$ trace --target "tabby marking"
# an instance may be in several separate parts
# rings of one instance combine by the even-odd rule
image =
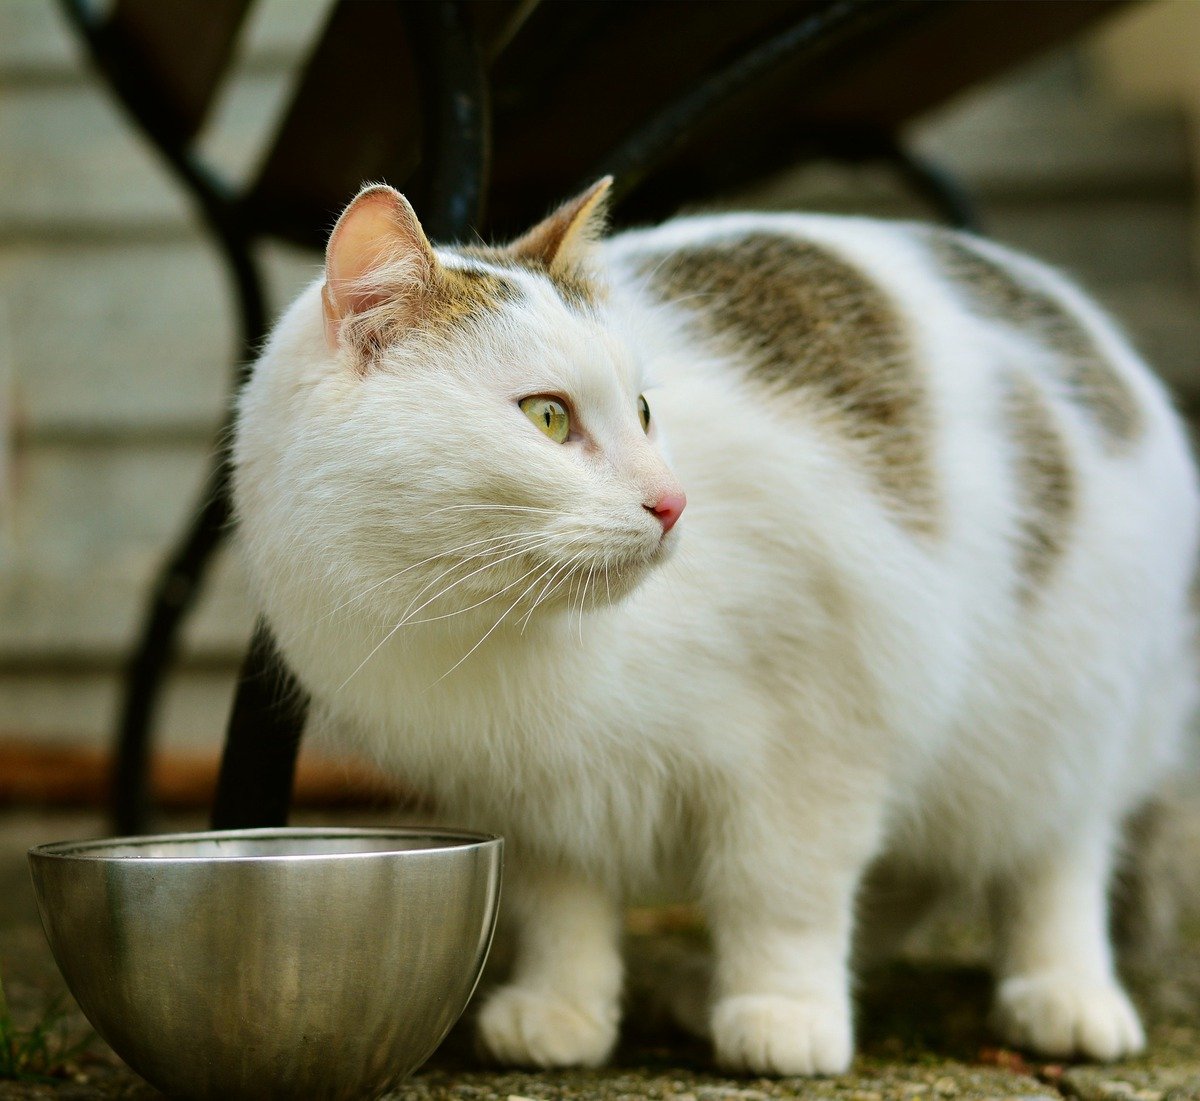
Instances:
[[[1009,378],[1002,405],[1009,437],[1015,448],[1015,478],[1019,517],[1018,593],[1023,603],[1031,603],[1050,577],[1056,563],[1064,554],[1072,523],[1076,500],[1075,478],[1065,440],[1055,422],[1051,406],[1032,378],[1022,373],[1016,373]]]
[[[934,465],[926,444],[932,433],[925,385],[892,304],[882,290],[846,261],[810,241],[758,231],[736,240],[685,247],[664,258],[661,254],[640,256],[637,264],[651,291],[668,301],[679,300],[708,335],[748,361],[752,378],[775,389],[802,389],[834,409],[839,434],[859,443],[878,489],[910,530],[931,536],[938,528]]]
[[[1074,404],[1095,423],[1108,450],[1116,451],[1136,439],[1141,429],[1138,405],[1130,387],[1104,355],[1085,325],[1044,289],[1028,284],[1011,271],[974,248],[970,240],[946,230],[931,229],[926,239],[944,275],[965,289],[974,310],[985,317],[1004,321],[1035,335],[1047,348],[1060,354],[1061,378]]]
[[[538,257],[518,254],[506,247],[483,246],[457,246],[455,252],[463,257],[480,261],[489,265],[503,269],[523,270],[545,278],[566,304],[577,309],[584,309],[595,305],[601,298],[600,287],[583,269],[576,267],[551,269],[550,265]]]
[[[423,284],[415,287],[397,282],[401,289],[384,303],[345,318],[342,325],[342,338],[362,356],[364,370],[378,361],[388,348],[399,343],[413,331],[441,332],[465,326],[489,314],[498,312],[504,304],[517,296],[517,287],[510,281],[490,272],[439,265]]]

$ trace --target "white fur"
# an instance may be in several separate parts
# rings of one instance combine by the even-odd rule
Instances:
[[[712,924],[716,957],[711,1025],[720,1062],[765,1073],[837,1073],[853,1054],[848,965],[857,885],[874,861],[916,878],[987,886],[997,902],[998,1019],[1011,1039],[1048,1053],[1113,1058],[1141,1047],[1140,1026],[1113,973],[1104,897],[1122,819],[1151,794],[1175,761],[1193,686],[1187,594],[1197,540],[1197,488],[1181,431],[1158,384],[1094,307],[1056,274],[996,249],[998,257],[1045,284],[1087,323],[1136,394],[1145,429],[1124,454],[1110,454],[1074,404],[1054,403],[1077,476],[1078,499],[1064,555],[1033,603],[1018,600],[1014,472],[998,399],[1011,367],[1041,372],[1048,355],[1030,337],[972,315],[962,293],[939,276],[910,228],[858,219],[749,215],[687,219],[598,244],[593,262],[612,294],[594,318],[568,306],[535,274],[511,273],[524,295],[462,333],[410,334],[364,374],[324,343],[319,283],[308,289],[280,321],[242,397],[235,451],[239,543],[283,652],[323,713],[458,823],[502,832],[510,844],[505,900],[522,925],[516,975],[481,1010],[483,1040],[504,1061],[549,1065],[602,1062],[615,1040],[621,982],[619,905],[629,891],[666,885],[702,900]],[[801,402],[753,390],[741,366],[682,333],[681,309],[653,306],[630,259],[649,250],[720,240],[758,227],[823,242],[871,275],[895,300],[932,397],[940,533],[914,536]],[[542,437],[515,406],[521,396],[569,394],[585,436],[563,446]],[[642,506],[680,483],[690,504],[661,547],[657,522]],[[635,398],[644,388],[654,417],[649,440],[638,427]],[[590,573],[553,574],[574,555]],[[528,616],[534,596],[571,577]],[[532,549],[505,562],[488,548]]]

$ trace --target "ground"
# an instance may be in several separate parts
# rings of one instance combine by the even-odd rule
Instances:
[[[670,1101],[759,1101],[769,1098],[838,1099],[842,1101],[1006,1101],[1067,1098],[1089,1101],[1200,1101],[1200,916],[1187,916],[1176,945],[1130,981],[1149,1028],[1150,1046],[1147,1056],[1111,1067],[1047,1065],[998,1046],[986,1024],[990,983],[978,960],[979,934],[969,920],[950,925],[909,959],[863,978],[859,991],[859,1054],[849,1074],[824,1080],[733,1078],[715,1072],[706,1048],[633,1009],[614,1065],[604,1070],[543,1073],[497,1072],[478,1063],[472,1051],[469,1022],[464,1020],[430,1062],[391,1097],[393,1101],[510,1101],[514,1099],[605,1101],[642,1098]],[[0,969],[14,1019],[23,1027],[46,1018],[46,1006],[64,991],[39,928],[24,859],[25,848],[36,843],[98,834],[100,823],[95,816],[9,812],[0,815]],[[46,1081],[0,1081],[0,1101],[51,1099],[58,1101],[150,1101],[161,1096],[122,1065],[100,1040],[95,1040]],[[664,943],[684,936],[678,911],[640,910],[630,928],[632,971],[644,975]],[[68,1010],[62,1023],[73,1037],[89,1035],[79,1015]]]

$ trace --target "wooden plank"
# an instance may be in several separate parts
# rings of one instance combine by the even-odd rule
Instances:
[[[0,670],[52,669],[57,667],[118,668],[136,637],[143,618],[150,587],[165,553],[165,547],[129,542],[119,559],[51,570],[24,561],[0,573]],[[223,661],[235,666],[250,635],[254,617],[252,602],[233,556],[217,559],[197,609],[188,622],[182,643],[183,653],[209,666]]]
[[[9,84],[39,81],[81,79],[83,70],[73,36],[53,0],[5,0],[0,5],[0,83]],[[311,40],[326,16],[332,0],[256,0],[243,33],[240,46],[240,64],[254,71],[288,66]]]
[[[1012,94],[1007,88],[985,89],[919,122],[907,135],[914,149],[960,175],[969,186],[984,196],[1073,197],[1146,194],[1149,189],[1183,197],[1189,175],[1186,121],[1181,114],[1163,110],[1133,111],[1102,100],[1031,100],[1024,91]]]
[[[996,197],[982,204],[987,233],[999,240],[1064,269],[1095,291],[1133,283],[1156,282],[1165,286],[1190,286],[1194,279],[1189,233],[1192,214],[1184,202],[1133,196],[1116,200],[1079,198],[1034,203]]]
[[[115,727],[120,695],[119,673],[105,672],[69,674],[52,672],[39,675],[0,674],[0,737],[42,745],[67,744],[108,745]],[[180,672],[171,677],[166,686],[160,721],[157,725],[157,744],[168,749],[212,751],[220,747],[238,673],[232,664],[223,672]]]
[[[11,237],[56,239],[99,232],[159,236],[183,233],[195,225],[191,205],[148,143],[140,137],[97,80],[75,85],[19,85],[5,90],[5,109],[0,115],[0,227]],[[199,144],[211,166],[235,181],[255,163],[285,96],[288,74],[275,72],[241,77],[224,90],[212,125],[202,133]]]
[[[9,236],[38,235],[52,240],[78,232],[78,226],[99,223],[111,230],[146,229],[178,231],[190,225],[190,206],[149,147],[134,131],[96,84],[77,86],[6,89],[4,110],[0,112],[0,229]]]
[[[184,446],[210,440],[223,415],[237,337],[234,310],[224,270],[212,250],[199,241],[94,245],[30,244],[0,249],[0,294],[11,322],[9,341],[22,426],[27,440],[101,431],[114,438],[170,440],[174,432]],[[263,251],[271,298],[282,305],[320,269],[317,256],[274,246]],[[70,302],[70,324],[63,324],[64,302]]]
[[[132,639],[149,582],[189,514],[204,477],[205,456],[162,448],[156,451],[44,447],[20,456],[6,566],[0,573],[0,654],[53,652],[58,648],[121,654]],[[240,650],[252,618],[245,591],[231,563],[220,565],[210,595],[188,635],[192,647]]]
[[[0,806],[24,805],[105,807],[109,794],[110,767],[107,750],[71,744],[43,745],[13,739],[0,741]],[[298,759],[292,805],[301,809],[341,809],[359,807],[414,807],[417,801],[396,782],[368,766],[349,760],[331,760],[304,752]],[[153,759],[151,777],[152,803],[162,810],[205,809],[212,805],[219,759],[217,752],[175,751],[158,752]]]
[[[1154,281],[1099,289],[1099,298],[1121,324],[1136,346],[1159,375],[1171,388],[1184,412],[1194,420],[1200,420],[1200,291],[1194,286],[1169,286]]]

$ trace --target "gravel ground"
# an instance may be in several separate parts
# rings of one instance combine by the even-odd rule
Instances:
[[[1046,1065],[997,1046],[986,1024],[990,983],[979,963],[979,930],[968,921],[941,927],[911,958],[864,977],[859,989],[859,1054],[849,1075],[823,1080],[730,1078],[715,1072],[705,1046],[651,1020],[634,1008],[613,1066],[601,1070],[546,1073],[496,1072],[474,1058],[468,1020],[458,1027],[428,1065],[393,1095],[394,1101],[517,1101],[655,1099],[659,1101],[761,1101],[768,1098],[838,1099],[842,1101],[1002,1101],[1069,1098],[1087,1101],[1200,1101],[1200,921],[1193,911],[1174,948],[1131,981],[1147,1022],[1151,1045],[1145,1057],[1110,1067]],[[77,814],[0,813],[0,969],[14,1018],[24,1026],[43,1017],[46,1005],[64,992],[38,923],[22,855],[31,843],[98,834],[99,820]],[[150,1101],[161,1096],[124,1067],[102,1042],[93,1037],[84,1049],[46,1081],[0,1081],[0,1101],[38,1098],[59,1101]],[[667,942],[681,937],[677,912],[656,925],[653,911],[642,911],[630,939],[631,971],[645,975]],[[70,1000],[62,1025],[73,1040],[90,1034]],[[1200,848],[1187,857],[1200,865]]]

